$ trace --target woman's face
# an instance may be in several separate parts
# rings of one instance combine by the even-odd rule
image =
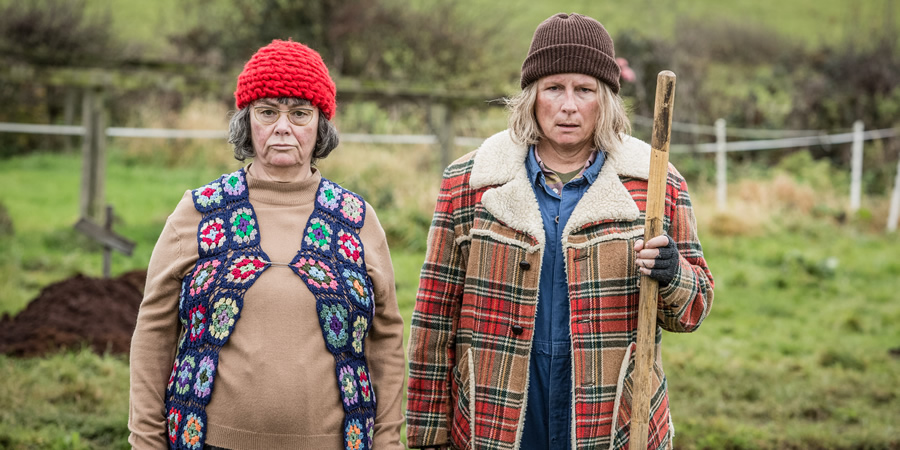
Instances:
[[[546,139],[555,147],[572,151],[579,151],[585,147],[592,148],[594,131],[600,110],[598,93],[599,85],[596,78],[584,74],[567,73],[547,76],[537,80],[536,118]]]
[[[307,171],[311,172],[310,166],[317,136],[319,110],[313,105],[297,105],[292,107],[269,98],[258,100],[249,106],[251,110],[251,128],[253,148],[256,154],[253,163],[270,174],[279,174],[298,175]]]

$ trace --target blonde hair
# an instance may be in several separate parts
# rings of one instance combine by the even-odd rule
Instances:
[[[631,133],[631,126],[623,99],[604,83],[597,80],[599,85],[598,94],[599,114],[595,126],[593,140],[594,148],[605,151],[610,151],[618,148],[623,141],[624,136]],[[519,94],[505,100],[506,106],[509,113],[508,124],[513,141],[519,145],[529,145],[536,144],[545,137],[536,118],[535,111],[538,81],[527,85]]]

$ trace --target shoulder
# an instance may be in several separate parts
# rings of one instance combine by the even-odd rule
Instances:
[[[234,172],[224,174],[204,185],[190,191],[195,209],[202,213],[208,213],[226,206],[226,204],[236,201],[248,199],[248,195],[245,169],[242,168]]]
[[[340,223],[358,232],[363,227],[367,221],[370,207],[360,194],[354,192],[329,179],[322,177],[315,195],[315,213],[326,219]]]
[[[167,220],[168,224],[180,233],[186,230],[191,230],[195,231],[198,224],[203,215],[196,209],[193,196],[193,190],[186,190],[172,213]]]
[[[378,217],[374,208],[366,201],[364,205],[366,213],[365,221],[362,225],[359,231],[359,236],[363,243],[368,248],[386,241],[386,233]]]
[[[154,254],[162,254],[169,255],[165,258],[173,261],[181,256],[186,256],[192,254],[196,257],[196,246],[191,245],[198,232],[198,227],[202,219],[202,215],[194,206],[192,195],[192,190],[186,190],[174,210],[167,218],[154,249]]]
[[[470,178],[474,163],[478,150],[473,150],[462,156],[454,161],[443,170],[443,179],[448,179],[461,177]]]
[[[646,181],[649,177],[649,173],[651,154],[651,149],[650,145],[643,141],[632,136],[623,135],[621,144],[615,148],[607,150],[607,162],[621,178],[632,178]]]

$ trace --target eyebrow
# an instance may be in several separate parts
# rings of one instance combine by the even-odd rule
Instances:
[[[311,110],[313,109],[312,105],[304,104],[303,103],[291,106],[285,105],[290,110]],[[260,99],[260,102],[267,106],[278,108],[283,105],[281,103],[271,99],[265,98],[267,99]]]

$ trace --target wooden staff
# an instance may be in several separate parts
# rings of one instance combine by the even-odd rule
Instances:
[[[658,292],[658,281],[642,273],[641,278],[633,391],[630,441],[629,450],[642,450],[647,448],[649,429],[651,390],[651,374],[655,356],[655,342]],[[675,90],[675,74],[670,71],[663,71],[658,74],[651,145],[651,156],[646,203],[644,243],[663,233],[663,225],[671,125]]]

